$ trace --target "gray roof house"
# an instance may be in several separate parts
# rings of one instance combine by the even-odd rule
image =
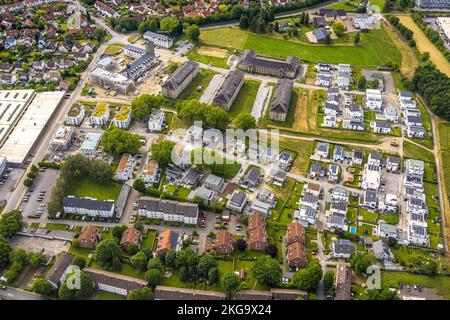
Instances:
[[[356,249],[352,242],[351,242],[347,239],[341,239],[333,241],[332,246],[332,253],[334,258],[340,258],[349,259],[352,255],[356,253]]]
[[[252,167],[242,179],[240,183],[240,186],[244,188],[255,188],[261,181],[263,176],[260,171],[260,170],[254,167]]]
[[[204,183],[204,187],[215,191],[220,192],[224,184],[224,179],[221,177],[217,176],[213,174],[209,174],[207,178],[205,179]]]
[[[234,101],[240,90],[244,82],[244,75],[241,71],[232,70],[225,78],[221,86],[218,90],[213,98],[212,103],[217,106],[220,107],[226,111],[228,111]]]
[[[277,81],[276,88],[274,93],[270,107],[269,115],[271,120],[280,121],[286,121],[286,117],[288,112],[292,94],[294,83],[293,81],[285,79],[281,79]]]
[[[227,208],[233,211],[242,212],[242,211],[246,204],[248,200],[248,195],[244,192],[236,190],[235,190],[230,199],[227,203]]]
[[[162,86],[162,90],[161,94],[166,97],[173,99],[176,99],[190,83],[191,83],[198,73],[199,67],[199,63],[192,61],[187,61],[180,66],[167,80]]]
[[[238,65],[239,68],[245,71],[258,73],[270,75],[281,78],[294,78],[296,73],[299,66],[299,60],[295,57],[289,55],[285,61],[281,61],[267,58],[257,57],[255,51],[251,50],[245,50],[240,61]]]
[[[181,184],[188,188],[194,188],[197,184],[199,181],[201,177],[201,172],[197,169],[193,167],[190,167],[183,177],[181,181]]]

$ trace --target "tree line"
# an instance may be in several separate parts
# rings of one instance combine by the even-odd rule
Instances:
[[[416,45],[414,40],[413,39],[413,32],[402,24],[400,22],[399,18],[391,14],[389,14],[385,16],[388,20],[399,32],[407,41],[408,43],[411,47],[415,47]]]
[[[444,42],[439,32],[427,26],[427,24],[423,19],[422,15],[419,13],[413,13],[411,16],[414,21],[423,31],[429,40],[439,49],[449,62],[450,62],[450,50],[448,50],[445,46]]]

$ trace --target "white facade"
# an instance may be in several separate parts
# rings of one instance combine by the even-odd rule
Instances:
[[[367,189],[378,190],[380,186],[381,180],[381,174],[380,167],[366,164],[362,173],[362,181],[361,185],[362,189],[367,190]]]
[[[165,35],[162,35],[154,32],[148,31],[144,33],[143,37],[147,40],[153,42],[155,45],[166,48],[169,48],[173,46],[173,39]]]
[[[366,107],[371,110],[381,110],[382,104],[382,99],[381,92],[380,90],[372,89],[367,89],[366,92],[365,99]]]
[[[165,112],[160,109],[155,109],[157,110],[153,110],[148,121],[148,129],[153,132],[154,131],[161,131],[163,130],[165,126],[166,118]]]
[[[108,104],[105,105],[107,106],[101,105],[97,105],[92,114],[90,119],[91,123],[92,124],[100,126],[105,125],[108,121],[109,120],[110,108]]]
[[[133,174],[134,169],[136,165],[136,161],[135,157],[134,157],[129,154],[123,154],[118,167],[116,171],[115,179],[119,181],[126,181],[131,179]]]
[[[132,117],[131,116],[131,108],[129,107],[121,107],[120,109],[114,117],[112,121],[112,125],[122,129],[127,129],[129,126],[131,122]]]

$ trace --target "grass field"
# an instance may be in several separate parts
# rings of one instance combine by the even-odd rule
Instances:
[[[105,54],[112,55],[119,53],[125,46],[126,45],[120,44],[110,44],[105,50]]]
[[[235,117],[242,112],[251,113],[253,105],[255,99],[260,85],[260,81],[250,80],[245,80],[243,85],[235,100],[231,106],[228,113],[231,117]]]
[[[313,152],[314,146],[314,142],[307,140],[301,140],[303,141],[298,140],[288,139],[280,136],[280,148],[285,149],[291,150],[297,152],[297,156],[295,159],[291,169],[293,173],[297,174],[306,175],[308,170],[310,161],[309,158]]]
[[[78,197],[90,197],[95,198],[99,200],[108,200],[110,199],[116,201],[119,195],[121,189],[121,185],[117,183],[112,183],[108,185],[104,185],[97,182],[89,177],[82,177],[73,185],[69,194]]]
[[[202,51],[198,48],[194,48],[194,49],[190,51],[187,55],[187,57],[191,60],[221,68],[228,68],[227,63],[227,57],[217,57],[219,56],[206,55],[204,50]],[[222,49],[216,49],[219,50],[224,50]]]
[[[215,74],[213,71],[208,70],[204,69],[200,69],[198,74],[196,78],[185,90],[181,95],[178,100],[183,100],[198,99],[200,98],[203,92],[207,87],[209,83]],[[200,85],[203,89],[204,90],[198,91],[197,89]]]
[[[429,52],[430,54],[430,60],[435,64],[437,68],[448,76],[450,76],[450,64],[441,52],[433,44],[426,36],[420,28],[415,23],[410,16],[405,16],[403,15],[398,17],[403,25],[409,29],[414,33],[413,38],[420,53]]]
[[[407,158],[422,160],[429,163],[435,163],[434,157],[433,153],[408,141],[404,141],[403,144],[403,148],[404,156]]]
[[[446,224],[445,225],[447,240],[449,240],[450,229],[450,225],[448,221],[450,221],[450,160],[450,123],[446,122],[438,123],[438,129],[440,149],[440,158],[442,166],[443,171],[441,176],[445,191],[446,201],[444,199],[444,208]]]
[[[255,34],[235,28],[225,28],[206,30],[202,31],[201,40],[205,44],[228,48],[234,48],[239,50],[250,49],[254,50],[259,54],[265,56],[283,59],[291,55],[296,56],[305,61],[315,62],[346,63],[354,65],[361,65],[370,66],[383,65],[387,62],[390,61],[400,64],[402,59],[400,51],[387,34],[384,26],[381,30],[373,30],[367,33],[361,34],[361,41],[359,45],[313,45],[296,41],[278,39],[273,36]]]

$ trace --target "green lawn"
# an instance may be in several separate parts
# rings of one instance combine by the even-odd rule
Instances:
[[[178,100],[182,100],[199,99],[204,91],[215,74],[213,71],[208,70],[204,69],[200,69],[198,74],[196,78],[185,90],[180,96]],[[204,89],[202,90],[198,91],[198,87],[202,87]]]
[[[112,44],[108,46],[105,50],[105,54],[111,55],[119,53],[125,46],[126,45],[115,43],[117,44]]]
[[[96,293],[95,298],[97,300],[126,300],[126,298],[125,296],[109,292],[103,291],[98,291],[100,292]]]
[[[376,223],[378,218],[378,213],[374,212],[371,212],[365,209],[361,208],[359,210],[359,215],[363,217],[363,221],[371,223]]]
[[[422,148],[408,141],[404,141],[403,146],[404,155],[407,159],[408,158],[420,160],[431,163],[435,163],[434,157],[433,153]]]
[[[156,230],[149,230],[147,233],[145,240],[144,238],[141,245],[141,249],[146,248],[153,250],[154,242],[155,242]]]
[[[422,263],[428,260],[435,260],[435,257],[433,257],[431,252],[423,250],[416,248],[411,248],[407,246],[398,246],[390,248],[397,262],[404,266],[408,267],[412,267],[418,263]]]
[[[205,64],[210,65],[221,68],[228,68],[227,64],[227,60],[226,58],[222,58],[210,56],[202,55],[198,53],[197,48],[192,49],[187,55],[187,57],[191,60],[199,62]]]
[[[235,28],[223,28],[207,30],[202,31],[201,40],[206,44],[224,47],[232,47],[240,50],[249,49],[253,49],[259,54],[265,56],[283,59],[291,55],[295,56],[304,61],[317,62],[321,62],[326,61],[330,63],[348,63],[354,65],[361,65],[372,66],[383,65],[390,61],[401,64],[401,54],[397,47],[386,33],[386,27],[379,29],[369,31],[371,32],[361,34],[361,41],[359,45],[322,45],[302,43],[280,39],[270,35],[263,35],[255,34]]]
[[[72,195],[76,197],[90,197],[95,198],[99,200],[112,200],[116,201],[119,195],[121,188],[121,184],[117,183],[113,183],[106,185],[101,184],[89,177],[85,176],[78,179],[74,185],[71,188],[69,195]]]
[[[69,225],[63,224],[51,223],[47,223],[46,225],[46,229],[51,230],[56,230],[69,231],[65,228]]]
[[[245,80],[243,85],[235,100],[231,106],[228,112],[231,117],[235,117],[242,112],[251,113],[256,96],[260,85],[260,81],[250,80]]]
[[[447,195],[447,202],[450,198],[450,161],[447,160],[450,159],[450,123],[445,122],[443,123],[439,123],[438,126],[439,137],[441,156],[441,161],[443,168],[443,173],[445,185],[445,191]]]

